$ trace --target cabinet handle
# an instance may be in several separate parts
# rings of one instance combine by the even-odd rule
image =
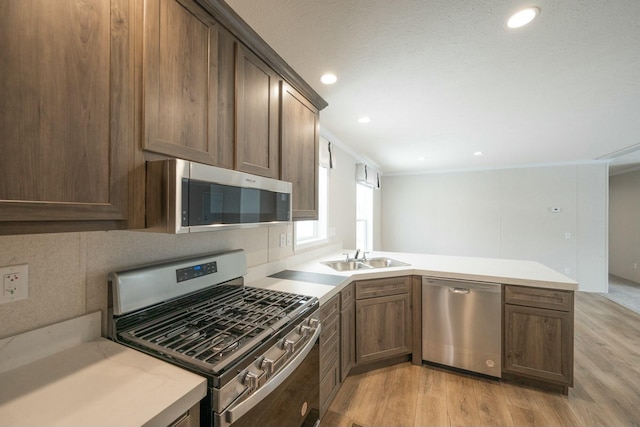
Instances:
[[[451,287],[449,288],[450,292],[458,294],[468,294],[470,293],[470,289],[467,288]]]

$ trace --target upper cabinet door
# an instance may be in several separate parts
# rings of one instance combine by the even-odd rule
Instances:
[[[297,91],[282,81],[281,86],[281,180],[292,182],[293,186],[292,203],[294,220],[316,220],[318,216],[318,187],[319,125],[319,111]]]
[[[147,0],[145,4],[143,72],[144,98],[144,149],[203,163],[216,164],[218,85],[218,24],[192,0]]]
[[[112,23],[115,31],[122,24],[111,17],[111,4],[119,1],[88,0],[80,2],[73,0],[22,0],[0,2],[0,62],[2,70],[0,81],[0,147],[0,234],[12,234],[124,228],[127,224],[127,189],[131,138],[120,140],[122,127],[128,125],[116,119],[131,112],[129,104],[112,108],[114,120],[110,120],[110,108],[128,82],[119,80],[120,74],[109,74],[113,62],[125,42],[111,36]]]
[[[238,43],[236,59],[236,100],[237,104],[236,127],[236,170],[272,178],[278,178],[278,129],[279,77],[271,68],[255,55]]]

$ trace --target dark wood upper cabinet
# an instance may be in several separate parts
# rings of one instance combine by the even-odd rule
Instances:
[[[2,74],[0,81],[0,149],[0,234],[11,234],[145,228],[145,158],[153,153],[196,161],[279,179],[280,175],[280,80],[286,80],[319,110],[327,105],[226,3],[213,0],[25,0],[0,2],[0,67]],[[296,212],[313,212],[313,201],[305,198],[312,187],[308,176],[306,186],[295,190]],[[290,107],[288,101],[283,114],[302,117],[300,106]],[[284,130],[288,141],[296,131]]]
[[[217,0],[196,0],[211,16],[231,33],[244,47],[255,54],[272,70],[290,84],[307,98],[314,106],[320,110],[324,109],[329,104],[305,81],[244,21],[226,2]]]
[[[136,166],[132,162],[132,138],[123,137],[131,128],[132,104],[122,97],[131,83],[127,70],[120,62],[120,56],[129,39],[118,31],[127,23],[119,11],[128,9],[124,1],[25,0],[0,2],[0,67],[2,74],[0,81],[0,143],[3,151],[0,157],[0,234],[13,234],[126,228],[128,216],[128,172]]]
[[[226,88],[233,85],[233,41],[214,19],[192,0],[150,0],[145,2],[143,66],[144,104],[144,149],[171,156],[224,167],[232,167],[233,134],[223,127],[234,118],[228,111],[233,105],[233,99]],[[220,139],[218,133],[219,117],[222,125]],[[220,91],[219,82],[225,82]]]
[[[236,170],[272,178],[278,178],[278,163],[279,157],[278,144],[279,84],[280,78],[271,68],[258,57],[238,43],[236,55],[236,151]]]
[[[287,83],[281,81],[281,112],[280,116],[281,136],[281,180],[292,182],[293,186],[292,202],[293,208],[293,220],[318,220],[318,198],[319,110]]]

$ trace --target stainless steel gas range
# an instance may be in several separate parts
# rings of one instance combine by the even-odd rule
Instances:
[[[246,263],[244,251],[236,251],[171,261],[109,274],[109,335],[111,339],[192,371],[207,378],[208,391],[200,406],[201,425],[219,427],[250,425],[273,426],[304,426],[319,424],[319,363],[318,340],[320,331],[318,298],[244,286]]]

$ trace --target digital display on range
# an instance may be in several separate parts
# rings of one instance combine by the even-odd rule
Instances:
[[[188,280],[196,278],[215,273],[217,272],[217,264],[214,260],[214,262],[196,265],[179,269],[176,270],[176,278],[178,283]]]

